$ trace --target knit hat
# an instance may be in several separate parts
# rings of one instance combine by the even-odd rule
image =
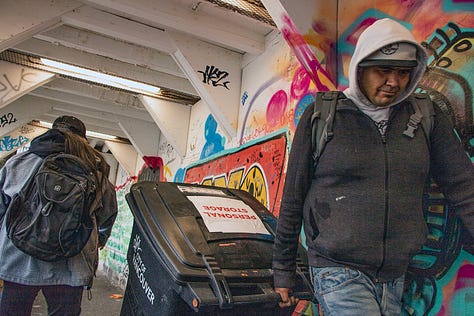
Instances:
[[[359,63],[359,67],[382,66],[416,67],[418,65],[417,58],[417,48],[412,44],[405,42],[397,42],[385,46],[381,48],[364,59]]]
[[[61,116],[56,119],[53,124],[52,128],[61,130],[62,129],[72,132],[84,138],[86,138],[86,128],[83,122],[75,117],[71,116]]]

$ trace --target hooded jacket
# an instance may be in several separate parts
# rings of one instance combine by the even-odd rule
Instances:
[[[299,122],[293,141],[289,159],[275,242],[273,266],[275,287],[289,288],[294,287],[297,245],[301,228],[304,226],[309,264],[316,267],[343,266],[361,271],[376,281],[388,281],[403,275],[412,257],[420,250],[426,239],[427,230],[422,207],[422,197],[425,184],[431,174],[470,232],[474,234],[474,173],[471,162],[462,148],[447,117],[436,107],[433,127],[428,140],[420,127],[412,139],[403,135],[413,111],[411,94],[422,75],[426,62],[426,56],[419,46],[418,65],[413,71],[407,91],[388,107],[376,108],[362,95],[357,82],[357,64],[373,52],[390,43],[404,41],[416,44],[411,34],[398,23],[384,19],[376,23],[360,36],[349,70],[349,88],[344,92],[348,98],[339,100],[333,125],[334,137],[326,145],[316,168],[312,168],[311,126],[312,105],[305,111]],[[381,135],[376,122],[387,119],[388,123],[385,134]]]
[[[117,205],[115,191],[111,183],[107,181],[98,192],[102,198],[96,200],[94,221],[96,225],[82,252],[71,258],[54,262],[48,262],[36,259],[24,253],[15,247],[7,235],[5,221],[5,213],[14,194],[20,191],[23,187],[35,174],[45,157],[50,154],[64,151],[64,135],[56,129],[52,129],[32,140],[29,151],[14,156],[8,160],[0,171],[0,279],[24,285],[35,285],[39,286],[50,285],[91,286],[93,277],[98,265],[98,247],[105,245],[117,215]]]

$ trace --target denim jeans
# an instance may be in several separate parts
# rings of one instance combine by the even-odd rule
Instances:
[[[402,300],[404,281],[404,276],[388,282],[374,282],[365,274],[357,270],[350,269],[346,267],[336,267],[320,268],[312,267],[312,273],[315,295],[325,316],[378,316],[382,315],[387,316],[397,316],[401,315]]]

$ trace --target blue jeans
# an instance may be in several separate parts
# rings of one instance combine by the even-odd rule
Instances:
[[[311,267],[315,295],[325,316],[377,316],[381,315],[388,316],[397,316],[401,315],[403,289],[404,285],[404,276],[391,281],[382,283],[374,282],[366,275],[362,272],[344,267],[335,267],[321,268]]]

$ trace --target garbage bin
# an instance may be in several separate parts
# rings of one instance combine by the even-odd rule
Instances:
[[[134,221],[127,259],[129,271],[121,315],[279,315],[281,311],[278,306],[279,294],[273,291],[272,253],[276,224],[276,218],[250,194],[241,190],[168,182],[159,183],[143,181],[133,185],[126,198],[134,217]],[[300,280],[297,295],[303,299],[312,299],[306,252],[300,245],[298,267]]]

